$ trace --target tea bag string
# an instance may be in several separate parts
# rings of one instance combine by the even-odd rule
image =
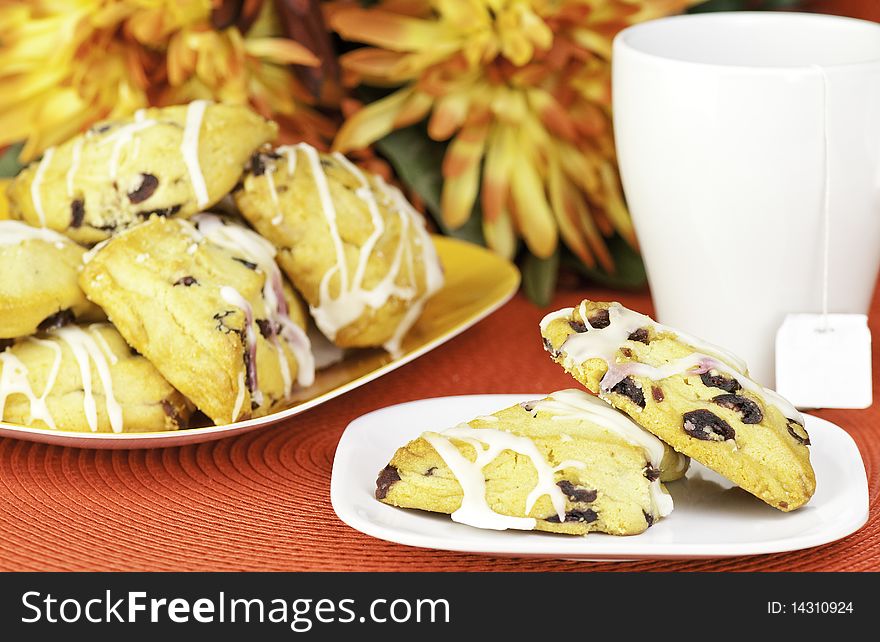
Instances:
[[[828,80],[824,69],[819,65],[812,65],[818,72],[821,80],[822,98],[822,150],[824,174],[823,181],[822,224],[822,250],[823,254],[821,311],[822,321],[818,331],[823,332],[829,331],[828,306],[830,259],[830,169],[828,133]]]

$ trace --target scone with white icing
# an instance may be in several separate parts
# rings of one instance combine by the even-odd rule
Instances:
[[[168,431],[186,427],[192,408],[185,398],[168,383],[147,359],[132,352],[126,342],[110,324],[102,323],[88,326],[70,325],[17,341],[0,354],[0,419],[15,424],[46,429],[85,432],[107,433]]]
[[[101,305],[128,343],[150,360],[166,379],[218,425],[267,414],[281,407],[297,386],[309,386],[314,379],[314,365],[301,305],[274,261],[274,246],[242,225],[211,215],[199,215],[189,220],[155,217],[107,241],[89,254],[79,282],[89,298]]]
[[[394,506],[451,514],[454,521],[481,528],[536,530],[578,535],[596,531],[619,535],[639,534],[672,511],[673,501],[662,483],[683,477],[689,461],[619,412],[583,391],[564,389],[543,399],[520,404],[440,432],[426,432],[397,451],[377,479],[376,498]]]
[[[366,174],[340,154],[324,155],[304,143],[255,154],[240,188],[234,194],[236,203],[243,215],[262,235],[278,246],[278,262],[307,301],[318,328],[337,345],[344,347],[384,346],[390,353],[399,353],[404,336],[417,320],[427,299],[441,287],[443,280],[440,264],[423,219],[396,188],[386,184],[380,177]]]
[[[806,503],[815,491],[816,479],[810,463],[809,442],[802,415],[780,395],[759,385],[749,377],[745,363],[727,351],[679,331],[664,326],[617,303],[584,301],[579,306],[552,313],[540,322],[545,348],[574,378],[611,405],[627,413],[634,421],[676,449],[709,467],[777,509],[790,512]]]
[[[195,101],[187,105],[139,110],[131,119],[104,122],[54,148],[47,149],[41,159],[22,170],[8,189],[12,218],[22,219],[31,225],[56,230],[84,244],[96,243],[152,215],[188,217],[212,205],[228,194],[241,177],[245,163],[256,149],[276,136],[278,127],[245,107]]]
[[[77,282],[78,272],[85,249],[64,236],[50,230],[35,228],[18,221],[0,221],[0,310],[0,340],[31,335],[39,331],[71,322],[75,319],[96,321],[104,318],[103,312],[87,300]]]

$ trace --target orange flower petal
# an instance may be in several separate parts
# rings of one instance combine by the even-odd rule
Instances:
[[[468,110],[471,100],[470,95],[466,93],[455,93],[444,96],[436,101],[434,110],[428,124],[428,135],[435,140],[446,140],[458,130],[464,122],[468,114]]]
[[[577,139],[577,131],[574,124],[568,114],[550,94],[540,89],[530,89],[527,94],[528,99],[534,111],[538,113],[542,121],[551,132],[558,136],[573,142]]]
[[[474,127],[464,129],[450,144],[443,161],[444,184],[441,196],[441,207],[444,223],[454,230],[464,224],[470,217],[479,188],[480,163],[485,147],[487,129],[484,124]]]
[[[340,62],[348,75],[346,79],[349,85],[356,84],[364,81],[375,86],[396,86],[418,77],[426,68],[435,62],[436,52],[426,55],[422,53],[409,53],[391,52],[369,47],[364,47],[340,56]]]
[[[481,197],[481,201],[484,218],[493,221],[502,214],[505,209],[508,198],[509,184],[509,176],[516,149],[515,136],[513,130],[508,127],[495,127],[493,133],[491,141],[488,145],[484,164]]]
[[[334,12],[329,25],[345,39],[370,44],[394,51],[413,51],[431,48],[446,39],[451,34],[437,21],[417,19],[399,15],[379,9],[368,9],[353,8]]]
[[[587,265],[591,267],[595,266],[595,260],[589,250],[581,232],[576,212],[567,197],[571,193],[566,190],[565,179],[556,161],[549,163],[548,172],[548,190],[553,213],[559,228],[559,232],[567,246]]]
[[[248,38],[244,40],[244,48],[247,54],[282,64],[293,64],[313,67],[320,65],[320,60],[308,49],[296,41],[284,38]]]
[[[619,185],[619,179],[616,171],[609,162],[604,162],[600,167],[600,174],[605,194],[605,211],[617,231],[633,248],[637,248],[637,241],[630,217],[622,196]]]
[[[547,201],[543,183],[532,159],[525,154],[520,154],[514,160],[511,187],[511,192],[520,222],[521,233],[531,252],[539,258],[547,258],[552,255],[556,248],[558,239],[557,228],[552,211]]]
[[[402,105],[394,121],[394,128],[403,128],[421,121],[426,117],[434,103],[433,97],[418,91],[414,91]]]
[[[364,148],[391,132],[400,111],[414,90],[408,87],[372,103],[350,116],[340,129],[331,147],[336,151],[344,152]]]
[[[487,244],[491,249],[506,259],[511,260],[515,257],[518,245],[516,237],[516,232],[510,214],[505,210],[500,213],[495,219],[491,220],[484,217],[482,223],[483,234]]]

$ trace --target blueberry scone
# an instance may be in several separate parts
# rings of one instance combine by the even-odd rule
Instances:
[[[234,199],[242,214],[264,236],[279,248],[278,262],[307,301],[317,326],[326,337],[341,347],[383,346],[391,353],[399,352],[403,337],[419,317],[426,300],[442,286],[443,278],[438,258],[423,219],[396,188],[388,185],[379,177],[366,174],[340,154],[324,155],[305,144],[256,153]]]
[[[99,320],[104,317],[102,311],[87,300],[77,282],[78,272],[85,249],[63,236],[50,230],[31,227],[18,221],[0,221],[0,324],[0,340],[30,335],[57,325],[63,325],[76,319]]]
[[[638,534],[672,511],[673,502],[662,482],[683,477],[689,461],[623,415],[581,390],[563,390],[540,400],[523,403],[440,432],[426,432],[397,451],[377,479],[376,498],[394,506],[451,514],[452,520],[480,528],[537,530],[580,535],[594,530],[617,535]]]
[[[584,301],[578,307],[561,310],[545,317],[540,325],[546,349],[573,377],[611,405],[627,413],[632,419],[677,450],[708,466],[767,503],[783,511],[791,511],[807,503],[815,490],[815,475],[810,463],[809,442],[802,415],[780,395],[761,386],[750,378],[745,363],[727,351],[660,324],[617,303]]]
[[[12,217],[22,219],[33,226],[54,229],[84,244],[95,243],[152,215],[188,217],[212,205],[228,194],[240,178],[245,164],[255,149],[276,137],[277,126],[244,107],[195,101],[187,105],[139,110],[131,119],[99,123],[83,134],[45,152],[41,159],[21,171],[8,189]]]
[[[103,323],[88,325],[69,325],[17,341],[0,354],[0,417],[5,421],[26,426],[70,431],[107,433],[168,431],[185,428],[191,411],[191,405],[160,374],[147,359],[131,351],[126,342],[110,324]]]
[[[89,298],[102,306],[129,344],[150,360],[165,377],[217,425],[271,413],[290,396],[296,385],[311,385],[315,371],[305,327],[304,311],[275,263],[273,246],[246,227],[211,215],[199,215],[189,220],[154,217],[98,246],[87,257],[79,282]]]

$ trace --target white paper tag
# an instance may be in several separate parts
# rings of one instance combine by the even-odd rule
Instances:
[[[799,408],[868,408],[872,401],[871,337],[865,314],[788,314],[777,333],[776,342],[776,391]]]

